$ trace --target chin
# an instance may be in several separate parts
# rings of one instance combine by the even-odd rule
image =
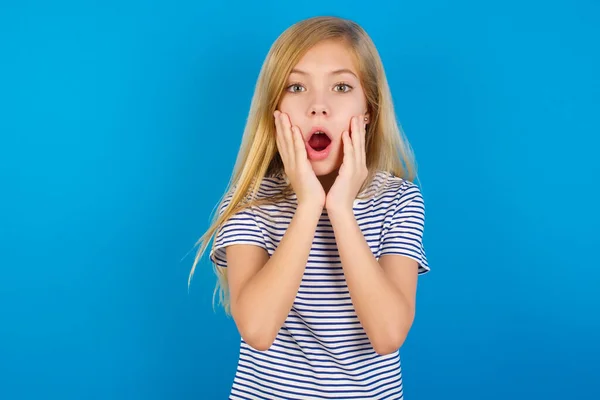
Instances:
[[[332,144],[328,147],[327,155],[315,153],[315,151],[307,147],[308,155],[308,159],[314,171],[317,176],[326,176],[333,175],[337,176],[338,172],[343,160],[343,149],[339,146]]]
[[[319,161],[318,162],[312,161],[311,163],[313,170],[317,176],[327,176],[333,174],[337,175],[339,170],[339,166],[335,165],[335,164],[328,160]]]

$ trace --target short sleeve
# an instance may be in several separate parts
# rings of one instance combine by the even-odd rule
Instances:
[[[419,266],[418,273],[423,274],[430,270],[423,243],[423,237],[425,221],[425,208],[422,194],[418,186],[406,181],[406,185],[402,185],[397,199],[392,206],[394,209],[389,218],[384,224],[384,231],[381,242],[381,251],[380,256],[388,254],[403,255],[411,258],[417,261]]]
[[[214,245],[210,253],[210,259],[216,266],[224,268],[227,267],[225,247],[236,244],[246,244],[255,245],[267,249],[262,231],[251,208],[246,208],[233,215],[218,229],[214,239]],[[222,214],[226,205],[225,203],[219,210],[219,214]]]

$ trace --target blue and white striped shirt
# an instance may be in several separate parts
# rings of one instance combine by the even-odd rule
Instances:
[[[331,224],[324,209],[317,227],[302,282],[288,316],[271,347],[266,351],[257,351],[241,340],[238,364],[229,399],[403,399],[403,387],[399,352],[379,356],[372,347],[356,315],[345,280]],[[368,199],[357,199],[354,203],[354,215],[376,259],[385,254],[401,254],[419,262],[419,275],[429,270],[422,240],[425,214],[423,198],[417,185],[379,170],[368,189],[374,194]],[[233,216],[217,232],[210,255],[212,261],[221,267],[226,267],[225,247],[232,244],[250,244],[260,246],[272,256],[290,223],[297,205],[296,196],[277,204],[261,205],[244,210]],[[268,196],[280,192],[287,182],[282,176],[263,178],[258,196]],[[229,195],[218,210],[221,214],[230,199]]]

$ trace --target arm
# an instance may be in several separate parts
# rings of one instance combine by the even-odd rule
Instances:
[[[416,261],[404,256],[396,255],[384,255],[377,261],[367,243],[351,210],[330,214],[344,272],[351,297],[358,317],[375,351],[380,354],[389,354],[401,347],[411,327],[415,313],[415,301],[418,266]]]
[[[267,350],[272,344],[289,313],[300,285],[316,229],[322,209],[300,205],[274,254],[270,259],[267,252],[258,246],[246,245],[230,245],[226,249],[231,307],[231,313],[241,335],[248,344],[257,350]]]

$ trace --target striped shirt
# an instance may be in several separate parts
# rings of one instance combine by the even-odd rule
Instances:
[[[256,351],[241,338],[238,364],[229,399],[403,399],[403,385],[399,352],[381,356],[375,352],[357,318],[345,280],[331,224],[325,209],[319,220],[301,284],[292,307],[272,346],[267,351]],[[357,222],[376,259],[385,254],[398,254],[418,261],[419,275],[429,271],[422,239],[425,215],[423,199],[419,188],[413,183],[379,170],[367,189],[371,194],[369,199],[355,199],[353,209]],[[239,212],[231,218],[217,231],[210,257],[217,266],[226,267],[225,247],[232,244],[252,244],[263,248],[272,256],[292,219],[297,203],[294,194],[280,203],[256,206]],[[269,196],[281,191],[287,182],[280,176],[263,178],[258,196]],[[230,198],[230,193],[221,205],[219,211],[223,211]]]

